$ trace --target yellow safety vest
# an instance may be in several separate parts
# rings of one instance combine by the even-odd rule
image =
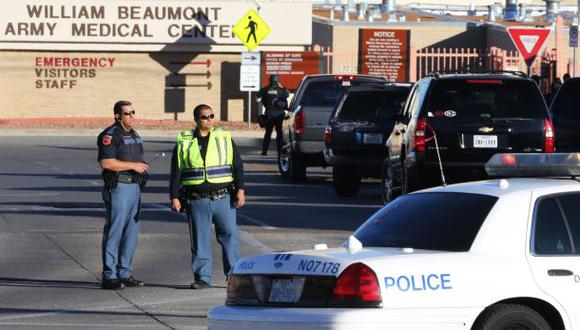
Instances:
[[[181,178],[180,182],[182,186],[192,186],[199,185],[207,181],[210,183],[226,183],[233,182],[233,150],[231,134],[219,128],[215,128],[210,131],[205,160],[203,160],[200,150],[197,137],[193,136],[193,131],[186,131],[179,133],[177,141],[177,152],[178,166],[181,174]]]

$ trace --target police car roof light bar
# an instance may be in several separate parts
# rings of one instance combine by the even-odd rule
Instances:
[[[485,165],[486,172],[489,176],[496,177],[574,177],[580,176],[580,153],[500,153],[494,155]]]

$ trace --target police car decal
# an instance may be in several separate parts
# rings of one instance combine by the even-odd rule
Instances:
[[[340,263],[336,262],[325,262],[318,260],[310,260],[306,259],[300,261],[299,265],[297,270],[300,272],[313,273],[332,274],[333,275],[337,274],[340,267]]]
[[[246,258],[237,262],[234,268],[234,274],[281,274],[304,275],[315,275],[336,276],[340,274],[352,261],[340,259],[326,255],[292,254],[268,254],[266,255],[260,255]]]
[[[574,275],[575,284],[576,283],[580,283],[580,275]]]
[[[451,274],[443,274],[432,273],[428,274],[402,275],[384,276],[385,289],[388,291],[391,290],[397,290],[402,292],[419,291],[427,291],[448,290],[452,289],[452,285]]]

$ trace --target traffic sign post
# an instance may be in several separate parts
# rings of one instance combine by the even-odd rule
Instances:
[[[577,19],[575,23],[570,26],[569,35],[569,46],[574,49],[573,50],[573,72],[572,76],[575,76],[576,70],[576,49],[578,46],[578,28]]]
[[[248,127],[251,128],[251,91],[260,91],[260,79],[261,73],[260,71],[261,57],[259,52],[242,52],[241,64],[240,71],[240,91],[248,91]]]
[[[235,35],[249,51],[242,53],[242,66],[240,71],[241,75],[240,80],[240,91],[248,91],[248,125],[251,126],[251,92],[260,90],[259,78],[260,64],[260,59],[259,52],[250,52],[256,47],[263,41],[270,32],[270,28],[255,10],[251,9],[233,26],[232,31]],[[258,73],[255,76],[256,68]]]
[[[513,42],[525,61],[527,66],[527,74],[530,75],[530,69],[538,53],[543,46],[551,30],[544,28],[517,28],[508,28],[507,31]]]

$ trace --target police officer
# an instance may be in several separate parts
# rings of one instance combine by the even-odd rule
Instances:
[[[240,248],[240,236],[236,221],[236,209],[242,207],[245,203],[242,160],[229,132],[214,127],[214,114],[211,107],[201,103],[193,111],[196,126],[194,130],[180,132],[173,154],[171,165],[170,194],[172,210],[177,211],[185,209],[188,217],[192,257],[192,269],[195,281],[190,285],[191,289],[203,289],[211,286],[212,267],[211,224],[215,225],[216,238],[222,248],[224,274],[228,275],[232,267],[239,258]]]
[[[148,166],[143,159],[143,146],[142,139],[133,128],[135,112],[130,101],[117,101],[114,106],[115,124],[105,129],[98,137],[98,160],[103,171],[103,178],[105,182],[102,195],[106,210],[106,221],[103,232],[102,249],[103,268],[101,288],[115,291],[127,287],[143,287],[144,282],[134,279],[132,271],[132,262],[137,243],[139,228],[141,189],[147,174]]]
[[[267,155],[273,129],[275,126],[276,132],[277,151],[279,152],[283,144],[283,139],[282,126],[287,105],[287,99],[289,95],[288,89],[282,86],[277,75],[271,75],[269,79],[269,85],[260,89],[257,96],[257,101],[262,103],[265,108],[266,121],[265,122],[265,132],[262,147],[262,155]]]

